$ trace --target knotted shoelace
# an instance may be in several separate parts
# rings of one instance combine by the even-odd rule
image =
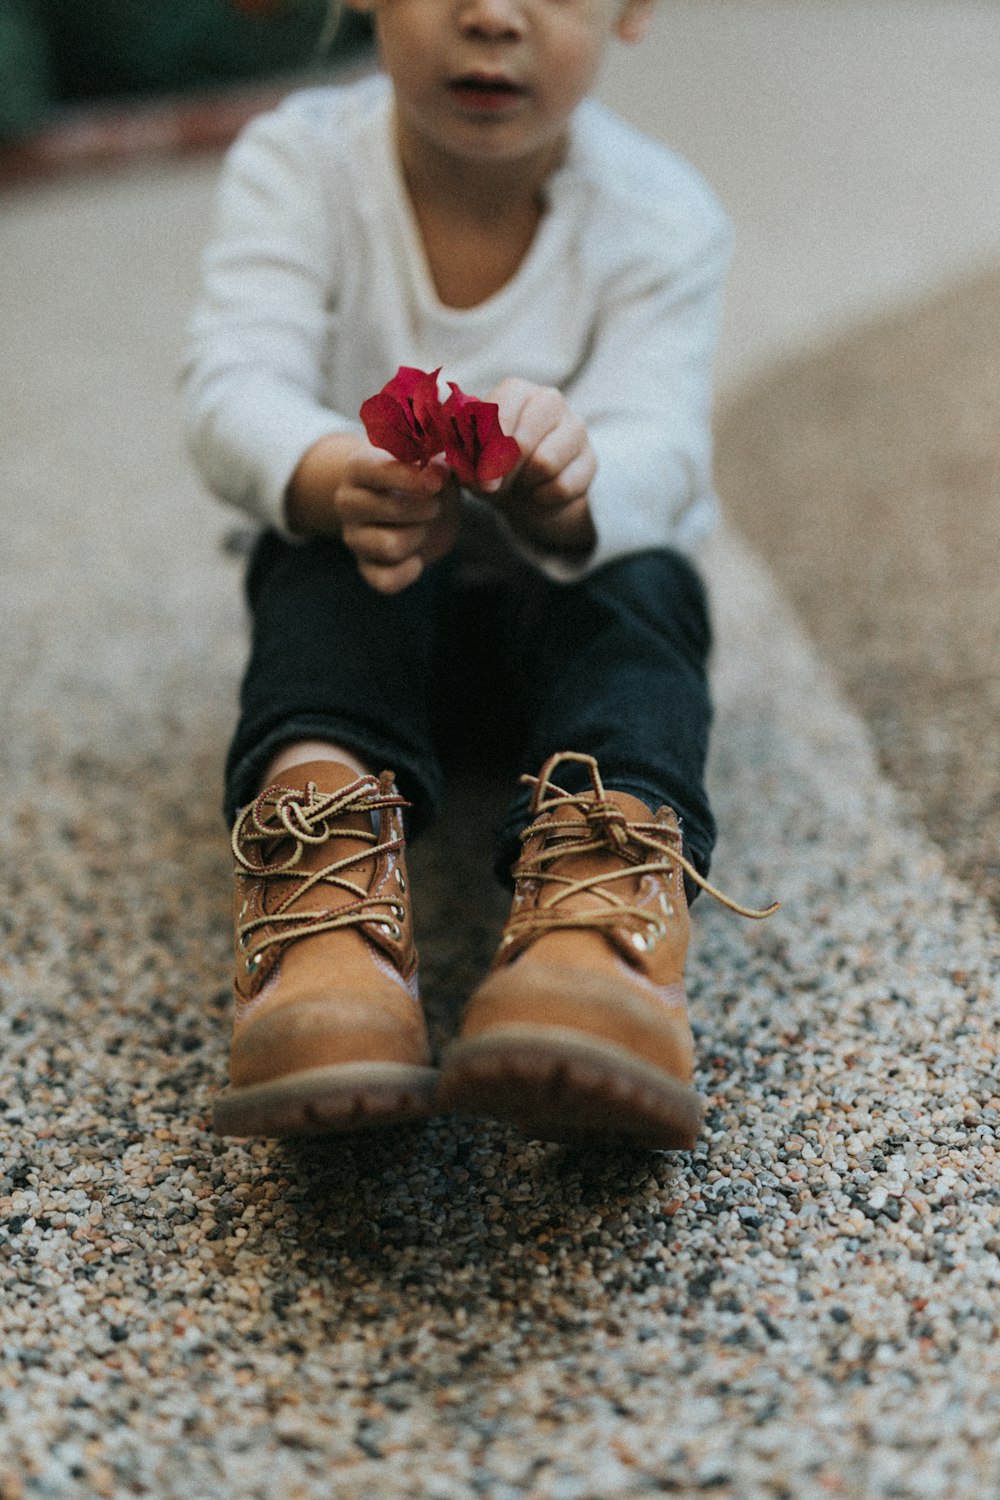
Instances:
[[[239,813],[232,835],[232,849],[238,872],[266,882],[279,880],[293,883],[290,892],[270,911],[237,923],[237,938],[246,955],[247,968],[252,969],[269,946],[322,932],[379,921],[398,936],[398,922],[405,910],[389,896],[373,896],[346,873],[359,864],[402,851],[403,837],[381,839],[372,827],[338,827],[338,820],[353,814],[368,816],[383,809],[409,806],[401,795],[383,792],[377,779],[368,775],[337,791],[322,793],[312,781],[303,790],[270,786]],[[307,849],[343,838],[365,846],[310,872],[298,868]],[[339,908],[290,909],[303,898],[329,885],[345,892],[353,899]],[[255,944],[253,935],[270,928]],[[280,852],[291,842],[286,856]]]
[[[511,915],[505,930],[505,947],[549,930],[576,928],[628,928],[637,947],[650,947],[666,930],[649,909],[606,887],[619,880],[640,881],[646,876],[669,876],[677,868],[727,909],[752,920],[765,920],[780,908],[777,901],[760,910],[739,904],[710,883],[672,842],[670,831],[654,821],[633,822],[608,796],[594,758],[564,751],[548,760],[538,777],[524,776],[521,783],[535,787],[530,809],[534,820],[521,834],[522,845],[541,837],[542,847],[530,856],[523,853],[513,869],[514,878],[561,888],[548,904]],[[620,868],[576,879],[548,868],[559,859],[600,853],[612,853],[623,860]],[[573,794],[552,783],[550,777],[562,760],[584,765],[590,774],[592,791]],[[557,908],[584,892],[592,892],[604,905],[575,911]],[[569,808],[580,814],[578,820],[544,815]],[[664,915],[671,915],[669,903],[663,905]],[[653,927],[652,941],[644,935]]]

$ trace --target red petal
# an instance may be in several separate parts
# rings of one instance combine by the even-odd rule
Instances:
[[[406,412],[397,400],[383,392],[365,400],[360,409],[360,416],[370,442],[375,446],[388,452],[394,457],[404,462],[425,462],[423,442],[415,433]]]
[[[520,458],[520,450],[515,440],[503,433],[499,420],[499,409],[496,403],[486,402],[467,396],[453,383],[449,382],[451,394],[441,409],[445,457],[461,482],[467,485],[480,484],[504,477],[515,467]]]
[[[424,464],[443,448],[440,430],[441,404],[437,386],[438,371],[426,372],[410,367],[400,367],[396,374],[377,395],[367,399],[360,408],[360,416],[369,440],[401,461]]]

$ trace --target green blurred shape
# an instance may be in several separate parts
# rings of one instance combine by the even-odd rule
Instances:
[[[0,140],[15,137],[32,129],[45,118],[56,91],[44,19],[33,0],[0,0]]]
[[[16,135],[40,123],[55,104],[131,96],[152,96],[294,73],[323,63],[317,49],[327,15],[327,0],[0,0],[0,137]],[[340,58],[369,44],[370,23],[353,11],[345,11],[329,54]]]

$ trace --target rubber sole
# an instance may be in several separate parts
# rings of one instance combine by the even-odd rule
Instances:
[[[438,1078],[435,1068],[388,1063],[350,1063],[310,1069],[273,1082],[224,1090],[214,1102],[213,1123],[219,1135],[243,1137],[255,1136],[278,1137],[348,1132],[419,1120],[430,1114]]]
[[[506,1027],[452,1045],[444,1057],[437,1104],[444,1111],[501,1119],[516,1125],[532,1138],[572,1145],[601,1144],[670,1150],[691,1150],[699,1133],[704,1106],[694,1089],[625,1049],[567,1028],[520,1025]]]

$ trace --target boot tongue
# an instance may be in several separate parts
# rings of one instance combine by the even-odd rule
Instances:
[[[528,843],[526,852],[531,860],[543,849],[550,855],[565,842],[567,853],[545,859],[542,865],[544,872],[561,878],[557,881],[542,882],[538,904],[543,907],[558,901],[564,912],[593,911],[596,905],[605,909],[608,903],[594,887],[566,897],[564,881],[576,881],[615,874],[607,889],[619,900],[629,902],[638,896],[642,877],[630,879],[616,873],[635,863],[645,863],[647,858],[627,835],[625,822],[651,822],[651,813],[639,799],[623,792],[609,792],[601,805],[591,796],[586,804],[568,803],[558,806],[545,815],[546,821],[566,825],[566,834],[553,830]],[[600,839],[599,847],[577,853],[571,852],[574,846]]]
[[[312,761],[291,767],[279,774],[267,790],[268,800],[262,805],[262,820],[279,831],[274,841],[257,846],[267,868],[282,865],[294,852],[296,840],[282,828],[274,799],[289,791],[283,814],[291,828],[301,832],[301,854],[293,869],[300,873],[312,873],[353,856],[365,856],[343,869],[342,878],[367,892],[374,881],[378,857],[371,853],[374,841],[369,837],[350,838],[351,832],[378,836],[381,814],[360,810],[339,812],[332,806],[328,820],[322,816],[322,805],[329,795],[341,792],[361,779],[352,769],[338,762]],[[300,901],[307,908],[337,909],[358,900],[350,891],[328,882],[320,882],[289,903],[287,910],[294,910]],[[266,905],[271,912],[303,882],[285,879],[276,874],[268,879]],[[376,795],[381,789],[376,778],[365,778],[370,784],[365,790],[368,795]],[[322,837],[327,826],[337,831],[332,837]]]

